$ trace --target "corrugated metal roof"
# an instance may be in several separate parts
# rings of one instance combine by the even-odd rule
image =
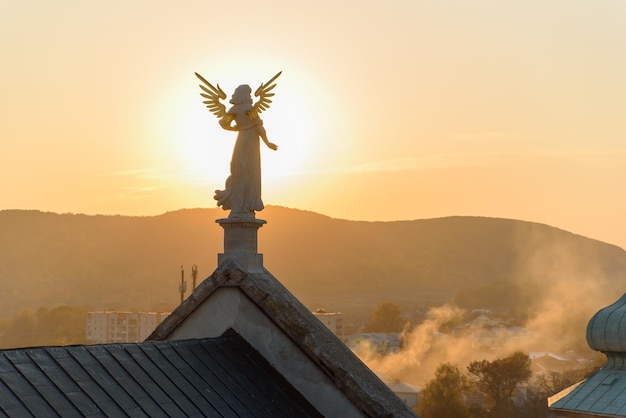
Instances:
[[[9,416],[67,417],[94,416],[205,417],[317,417],[322,416],[286,380],[271,367],[263,357],[234,331],[230,331],[219,338],[85,346],[46,347],[6,350],[0,350],[0,411]]]
[[[580,413],[596,414],[598,416],[626,416],[626,371],[613,369],[603,369],[592,375],[564,396],[559,397],[555,396],[557,400],[550,404],[550,408],[554,410],[574,411]]]

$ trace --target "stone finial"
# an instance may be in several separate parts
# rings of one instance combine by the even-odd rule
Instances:
[[[267,222],[261,219],[251,218],[246,219],[225,218],[215,220],[224,230],[224,253],[218,255],[218,265],[221,265],[226,259],[235,258],[248,272],[258,272],[264,270],[263,263],[263,255],[258,253],[257,237],[259,228]]]

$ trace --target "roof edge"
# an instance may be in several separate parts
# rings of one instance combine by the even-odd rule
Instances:
[[[228,259],[223,261],[210,277],[201,283],[192,294],[159,325],[147,340],[163,340],[213,293],[222,286],[237,287],[315,364],[325,373],[344,394],[368,416],[377,417],[415,417],[414,412],[336,336],[323,324],[267,270],[256,272],[248,272],[234,259]]]

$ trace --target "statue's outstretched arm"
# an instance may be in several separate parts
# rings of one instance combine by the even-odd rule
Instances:
[[[275,144],[269,141],[267,137],[266,131],[261,120],[259,118],[259,122],[261,122],[256,125],[256,132],[266,145],[269,148],[273,150],[277,150],[278,146]]]

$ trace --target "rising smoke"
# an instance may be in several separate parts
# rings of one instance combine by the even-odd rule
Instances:
[[[507,356],[517,349],[526,352],[549,352],[562,354],[572,350],[579,352],[588,350],[585,337],[587,323],[594,313],[618,299],[626,288],[606,277],[593,254],[581,254],[579,249],[560,243],[546,243],[544,238],[542,245],[525,245],[519,250],[517,271],[510,279],[522,285],[532,284],[534,289],[538,289],[528,313],[528,319],[517,327],[506,326],[462,332],[441,333],[441,327],[452,320],[467,313],[450,304],[431,309],[423,322],[403,336],[404,346],[399,352],[382,356],[373,354],[371,350],[361,350],[357,353],[367,365],[386,381],[397,379],[423,387],[433,376],[438,366],[445,362],[455,364],[463,370],[471,361]],[[486,347],[479,344],[481,332],[498,342],[493,346]]]

